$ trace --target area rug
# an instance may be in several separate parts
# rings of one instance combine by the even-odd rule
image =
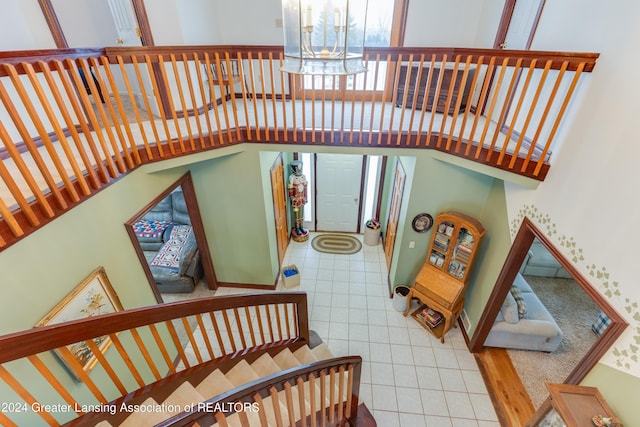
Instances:
[[[347,255],[354,254],[360,251],[362,247],[362,243],[356,238],[352,236],[344,234],[323,234],[314,238],[311,243],[313,248],[318,252],[336,254],[343,254]]]
[[[557,350],[551,353],[507,349],[508,353],[517,372],[535,407],[539,407],[549,394],[543,382],[562,383],[569,374],[596,341],[597,337],[591,330],[591,325],[601,310],[573,279],[550,278],[526,276],[526,280],[557,322],[564,336]]]

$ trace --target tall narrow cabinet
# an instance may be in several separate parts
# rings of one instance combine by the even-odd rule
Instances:
[[[423,304],[411,314],[422,326],[443,342],[445,334],[455,323],[462,311],[464,304],[464,295],[470,274],[482,239],[485,234],[485,229],[479,221],[465,214],[453,211],[440,213],[436,218],[435,225],[426,259],[408,295],[408,302],[417,297]],[[404,315],[408,314],[410,310],[410,304],[408,303]]]

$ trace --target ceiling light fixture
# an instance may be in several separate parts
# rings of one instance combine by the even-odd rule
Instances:
[[[366,71],[363,60],[364,41],[368,0],[283,0],[284,62],[282,70],[289,73],[311,75],[348,75]]]

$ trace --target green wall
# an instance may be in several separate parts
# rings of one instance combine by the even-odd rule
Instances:
[[[581,384],[587,386],[597,387],[607,402],[622,424],[626,426],[635,426],[640,418],[640,406],[638,403],[638,378],[598,362],[585,378]]]

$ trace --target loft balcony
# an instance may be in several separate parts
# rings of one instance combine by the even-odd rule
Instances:
[[[0,251],[45,224],[140,165],[242,143],[286,144],[304,149],[313,146],[426,149],[437,150],[466,167],[483,167],[482,171],[506,179],[524,177],[534,182],[543,181],[553,162],[553,154],[561,142],[562,126],[569,126],[570,104],[586,74],[593,70],[598,54],[446,48],[379,48],[366,50],[367,73],[346,77],[297,77],[279,71],[284,55],[281,47],[181,46],[0,52]]]

